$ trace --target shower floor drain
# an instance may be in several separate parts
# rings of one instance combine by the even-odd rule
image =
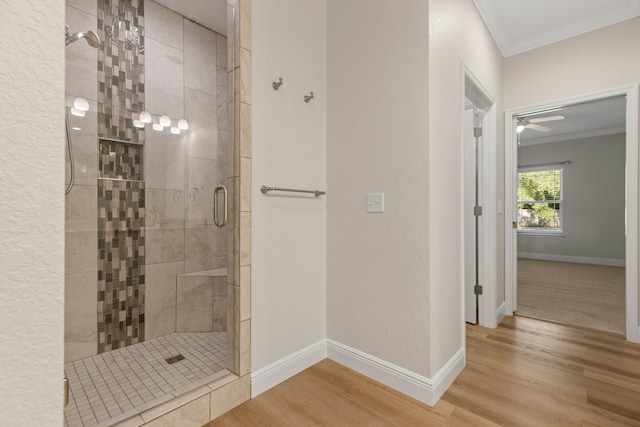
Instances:
[[[173,364],[182,360],[187,359],[181,354],[179,354],[165,359],[168,364]]]

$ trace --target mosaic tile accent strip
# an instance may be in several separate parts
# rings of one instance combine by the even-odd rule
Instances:
[[[79,427],[113,425],[189,391],[210,383],[228,374],[226,367],[226,332],[214,332],[212,333],[175,333],[149,340],[143,343],[65,364],[65,374],[69,380],[69,404],[64,410],[64,427]],[[185,359],[173,364],[166,363],[165,359],[181,353]]]
[[[143,182],[139,182],[99,179],[98,184],[98,354],[144,341],[144,320],[145,268],[144,261],[145,235],[145,194]]]
[[[133,127],[133,116],[144,110],[144,5],[143,0],[98,0],[98,31],[104,46],[98,50],[98,137],[109,138],[140,143],[144,143],[144,129]]]
[[[142,180],[143,176],[143,154],[142,156],[143,146],[132,144],[128,144],[116,141],[99,139],[99,178],[107,178],[131,180]]]

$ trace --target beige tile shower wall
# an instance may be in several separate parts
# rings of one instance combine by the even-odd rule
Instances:
[[[225,184],[226,176],[222,177],[220,171],[226,165],[225,146],[221,144],[227,140],[224,136],[220,142],[219,134],[226,131],[226,70],[225,66],[227,51],[223,47],[226,43],[226,38],[190,21],[184,20],[185,84],[187,118],[190,123],[187,157],[187,216],[185,267],[187,272],[226,266],[226,249],[223,245],[226,240],[225,232],[214,225],[213,210],[213,194],[216,187],[221,184]],[[212,79],[211,70],[217,71]]]
[[[213,332],[226,332],[227,330],[228,291],[228,283],[226,277],[213,277],[213,308],[212,321],[213,323],[212,328]]]
[[[213,277],[201,276],[178,276],[177,299],[177,332],[211,332],[213,329]]]
[[[76,185],[65,198],[65,352],[65,362],[80,359],[97,353],[97,218],[97,186]]]
[[[97,349],[97,169],[97,51],[81,41],[67,46],[65,50],[66,69],[65,74],[66,108],[72,107],[75,97],[83,97],[89,101],[90,108],[85,117],[69,116],[69,126],[80,130],[70,130],[75,170],[75,185],[65,199],[65,363],[96,354]],[[65,7],[66,23],[72,32],[91,30],[97,31],[97,2],[83,2],[68,0]],[[65,153],[66,171],[66,183],[70,178],[69,156]]]
[[[169,334],[176,331],[176,313],[177,309],[176,300],[177,296],[176,279],[184,270],[184,261],[171,262],[148,265],[146,267],[146,282],[147,284],[145,298],[145,336],[149,339]],[[150,288],[148,284],[153,284],[153,292],[148,291]]]
[[[90,48],[81,40],[67,46],[65,50],[65,61],[66,65],[65,76],[65,90],[67,95],[78,96],[91,100],[97,101],[97,49]],[[83,2],[68,0],[66,3],[66,23],[72,33],[89,30],[97,32],[97,1],[83,1]]]
[[[185,187],[187,134],[175,135],[148,130],[144,151],[145,178],[147,192],[146,209],[146,304],[147,322],[146,337],[150,339],[176,331],[177,307],[177,277],[185,272],[185,220],[186,200]],[[167,114],[175,119],[185,117],[183,17],[151,1],[145,1],[145,86],[146,110],[155,115]]]
[[[189,121],[189,131],[178,135],[148,131],[145,147],[145,180],[147,184],[147,200],[146,259],[147,337],[152,338],[175,331],[181,288],[177,287],[177,276],[184,273],[227,266],[226,233],[213,224],[213,191],[217,185],[226,183],[227,175],[226,143],[228,142],[226,113],[227,109],[227,60],[226,37],[211,31],[152,1],[145,2],[146,108],[154,117],[166,113],[174,119],[185,118]],[[199,313],[211,319],[211,303]],[[226,309],[223,320],[218,319],[217,325],[226,324]]]
[[[241,298],[241,290],[245,290],[245,295],[250,295],[249,276],[245,276],[243,287],[241,269],[250,268],[251,238],[250,174],[251,160],[251,142],[250,121],[251,99],[247,95],[247,90],[242,90],[243,82],[246,88],[250,87],[251,66],[250,62],[251,54],[250,49],[251,5],[250,1],[239,1],[236,13],[236,23],[233,27],[235,36],[231,58],[234,66],[230,67],[228,80],[233,86],[233,90],[228,93],[229,107],[233,107],[233,114],[230,118],[228,128],[234,143],[228,157],[228,184],[232,198],[227,237],[234,245],[229,245],[228,256],[233,258],[229,270],[229,285],[228,296],[230,300],[228,315],[228,327],[233,329],[228,336],[228,346],[234,350],[228,353],[228,366],[242,377],[250,372],[250,321],[249,310],[241,305],[248,300]],[[246,165],[242,169],[241,164]]]
[[[251,77],[252,67],[251,63],[252,17],[251,0],[240,0],[240,22],[237,26],[240,30],[240,54],[236,61],[240,60],[240,136],[239,140],[240,154],[239,203],[241,212],[239,249],[240,255],[238,282],[236,286],[239,286],[239,310],[238,314],[240,327],[239,331],[240,335],[239,346],[236,353],[239,358],[239,374],[242,378],[237,390],[242,391],[242,384],[249,381],[251,369],[251,322],[250,317],[251,275],[247,273],[251,270],[252,231],[251,224],[251,177],[252,159],[251,108],[252,103],[251,92]]]
[[[198,276],[188,276],[182,275],[178,277],[177,296],[177,332],[227,332],[227,310],[228,304],[227,300],[228,288],[226,277]]]
[[[232,261],[228,270],[229,287],[228,292],[229,303],[227,316],[228,336],[228,347],[234,351],[228,351],[228,368],[240,375],[242,381],[247,380],[250,369],[251,326],[250,313],[250,284],[251,276],[248,272],[251,267],[251,186],[251,125],[250,121],[251,103],[250,93],[251,77],[251,0],[236,1],[236,14],[228,18],[234,19],[234,39],[230,44],[232,49],[228,58],[233,64],[229,69],[228,75],[229,89],[228,93],[229,111],[228,134],[229,140],[234,142],[230,145],[227,168],[228,176],[228,186],[232,197],[227,238],[230,242],[228,256]],[[245,394],[240,401],[248,399],[250,394]]]

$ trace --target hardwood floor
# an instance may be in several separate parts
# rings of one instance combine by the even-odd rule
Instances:
[[[435,407],[430,407],[328,360],[318,364],[209,423],[205,427],[240,426],[546,426],[640,426],[640,345],[630,343],[610,334],[582,330],[526,318],[508,317],[496,330],[467,325],[467,366]]]
[[[619,267],[526,259],[518,258],[518,313],[540,319],[552,320],[563,324],[580,326],[625,335],[625,267]]]

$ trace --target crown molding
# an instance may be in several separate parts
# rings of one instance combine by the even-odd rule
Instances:
[[[576,132],[554,136],[523,140],[518,144],[522,147],[540,144],[562,142],[609,135],[617,134],[626,132],[625,126],[619,126],[621,127],[616,127],[580,132]]]
[[[496,6],[492,0],[473,0],[478,11],[496,42],[502,54],[505,58],[583,34],[611,25],[640,16],[640,2],[633,0],[628,0],[625,6],[613,9],[608,9],[606,12],[573,22],[568,22],[563,26],[522,39],[516,40],[508,33]]]

